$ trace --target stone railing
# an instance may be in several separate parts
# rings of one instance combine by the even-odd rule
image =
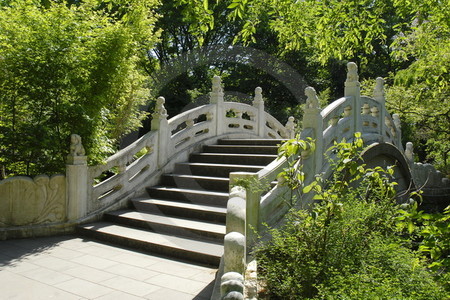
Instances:
[[[402,152],[400,124],[398,115],[390,116],[385,107],[383,84],[383,78],[377,78],[377,84],[374,91],[375,98],[361,96],[356,64],[349,62],[344,97],[335,101],[322,110],[319,106],[318,98],[315,90],[311,87],[305,88],[306,101],[303,119],[303,129],[300,134],[301,139],[311,138],[315,140],[315,152],[306,151],[301,154],[300,164],[305,175],[305,185],[309,184],[317,174],[323,173],[327,176],[330,170],[325,154],[335,141],[339,142],[344,138],[348,141],[353,140],[355,132],[361,132],[365,144],[380,143],[392,143]],[[256,240],[256,235],[263,230],[263,223],[273,226],[282,219],[289,208],[288,204],[290,195],[288,188],[279,183],[267,190],[257,190],[251,182],[270,183],[276,180],[278,175],[287,165],[285,158],[279,158],[257,173],[245,173],[239,172],[230,174],[230,198],[228,202],[227,213],[223,275],[221,279],[221,298],[234,299],[249,299],[256,298],[255,278],[247,278],[256,276],[256,271],[248,272],[246,265],[250,264],[252,270],[256,270],[255,263],[249,252]],[[297,206],[307,208],[312,200],[311,195],[304,195]],[[234,185],[241,182],[245,182],[248,188]]]
[[[274,118],[265,112],[261,88],[255,88],[255,99],[252,106],[246,104],[230,102],[224,102],[224,95],[221,84],[220,77],[216,76],[213,80],[213,86],[210,95],[210,103],[187,111],[167,120],[167,113],[164,107],[164,98],[160,97],[157,101],[155,111],[152,116],[152,131],[147,134],[134,143],[109,158],[104,165],[88,167],[88,188],[86,197],[87,201],[86,205],[80,212],[79,218],[112,205],[117,205],[142,192],[145,186],[149,185],[149,178],[157,178],[165,171],[170,170],[174,163],[187,158],[189,154],[205,143],[212,143],[222,136],[277,138],[285,137],[290,135],[289,131]],[[114,175],[98,183],[93,181],[109,170],[114,170]]]

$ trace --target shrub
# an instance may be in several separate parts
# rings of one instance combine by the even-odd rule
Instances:
[[[334,167],[333,178],[323,183],[319,179],[303,189],[316,193],[315,198],[319,200],[310,211],[292,209],[288,214],[285,225],[280,228],[269,229],[272,239],[266,242],[262,242],[256,247],[255,254],[258,260],[261,276],[266,283],[271,299],[444,299],[444,289],[435,281],[431,272],[426,269],[424,262],[417,253],[408,247],[412,244],[399,235],[397,228],[398,206],[396,202],[392,168],[384,169],[380,168],[366,169],[364,164],[360,164],[359,150],[362,146],[362,142],[358,134],[353,143],[337,143],[331,150],[335,158],[332,164]]]

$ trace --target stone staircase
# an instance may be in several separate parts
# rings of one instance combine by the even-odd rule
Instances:
[[[110,212],[105,214],[102,222],[80,225],[77,230],[80,234],[101,240],[120,245],[176,258],[214,266],[218,266],[223,252],[223,240],[225,233],[226,206],[229,196],[229,173],[238,171],[257,172],[276,158],[277,146],[282,140],[266,139],[224,139],[219,141],[217,145],[203,146],[203,152],[192,154],[189,161],[176,164],[173,173],[163,175],[158,186],[147,187],[148,196],[137,198],[131,201],[129,209]]]

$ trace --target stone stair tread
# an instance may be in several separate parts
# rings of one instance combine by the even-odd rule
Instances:
[[[169,174],[164,174],[164,176],[179,177],[184,178],[199,179],[212,180],[225,181],[229,181],[229,178],[221,177],[207,176],[197,175],[185,174],[171,173],[167,173]]]
[[[159,199],[147,198],[137,198],[132,201],[144,203],[151,204],[163,205],[176,207],[180,208],[191,209],[220,213],[226,213],[227,209],[222,207],[197,204],[186,202],[180,202],[176,201]]]
[[[263,148],[272,149],[276,149],[279,147],[275,145],[251,145],[233,144],[215,144],[217,145],[212,144],[214,145],[209,145],[206,147],[217,148]]]
[[[193,240],[192,238],[185,238],[163,234],[129,227],[108,222],[98,222],[94,223],[82,225],[79,227],[84,230],[92,230],[103,234],[135,240],[141,242],[165,246],[166,247],[183,250],[189,252],[194,252],[211,256],[219,257],[223,255],[223,245],[210,242]]]
[[[225,192],[211,191],[202,190],[190,189],[182,188],[166,186],[154,186],[149,189],[154,190],[167,191],[183,193],[192,193],[204,195],[219,196],[227,196],[230,194]]]
[[[162,225],[175,226],[179,227],[205,231],[214,232],[220,234],[225,234],[226,229],[225,225],[210,223],[202,221],[191,220],[182,218],[172,217],[145,212],[129,210],[119,210],[108,213],[108,214],[122,217],[123,218],[135,219],[148,222],[161,224]]]
[[[236,157],[234,156],[241,157],[249,157],[272,158],[277,158],[277,155],[273,154],[248,154],[230,153],[213,153],[204,152],[200,153],[195,153],[195,155],[204,156],[217,156]]]
[[[237,167],[253,168],[257,168],[261,169],[265,167],[265,165],[244,165],[246,166],[235,164],[224,164],[210,163],[206,163],[188,162],[183,162],[181,163],[176,164],[179,165],[185,165],[200,166],[219,167],[234,167],[239,168]]]
[[[263,139],[259,138],[235,139],[229,138],[231,139],[220,139],[219,142],[220,144],[224,143],[228,144],[247,145],[262,145],[275,144],[279,144],[287,140],[285,139]]]

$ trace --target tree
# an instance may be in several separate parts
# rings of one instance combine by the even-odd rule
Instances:
[[[347,61],[356,61],[360,67],[360,75],[361,79],[380,76],[387,77],[391,86],[387,94],[388,107],[400,113],[407,126],[403,131],[411,133],[404,136],[415,142],[419,153],[428,152],[428,160],[436,162],[441,169],[448,171],[448,154],[450,150],[449,131],[450,118],[449,103],[450,33],[449,27],[450,13],[450,2],[446,0],[406,1],[407,0],[347,1],[331,0],[327,1],[261,0],[233,0],[229,7],[230,11],[229,16],[233,19],[241,19],[244,23],[237,39],[247,44],[258,43],[257,34],[262,22],[266,22],[271,30],[276,34],[280,47],[280,54],[284,55],[301,50],[310,52],[307,59],[321,65],[314,82],[325,78],[334,96],[343,94],[335,84],[342,85],[343,79],[333,74],[343,74],[343,67]]]
[[[155,15],[152,10],[157,1],[132,0],[118,11],[95,0],[89,0],[77,5],[69,5],[50,1],[47,6],[42,6],[38,1],[28,0],[22,1],[16,0],[0,8],[0,164],[5,166],[7,175],[49,173],[61,172],[64,167],[71,132],[81,136],[91,162],[99,162],[109,153],[114,151],[120,138],[127,132],[140,126],[140,120],[146,115],[137,109],[148,98],[147,79],[140,67],[148,49],[153,47],[158,35],[154,33]]]

